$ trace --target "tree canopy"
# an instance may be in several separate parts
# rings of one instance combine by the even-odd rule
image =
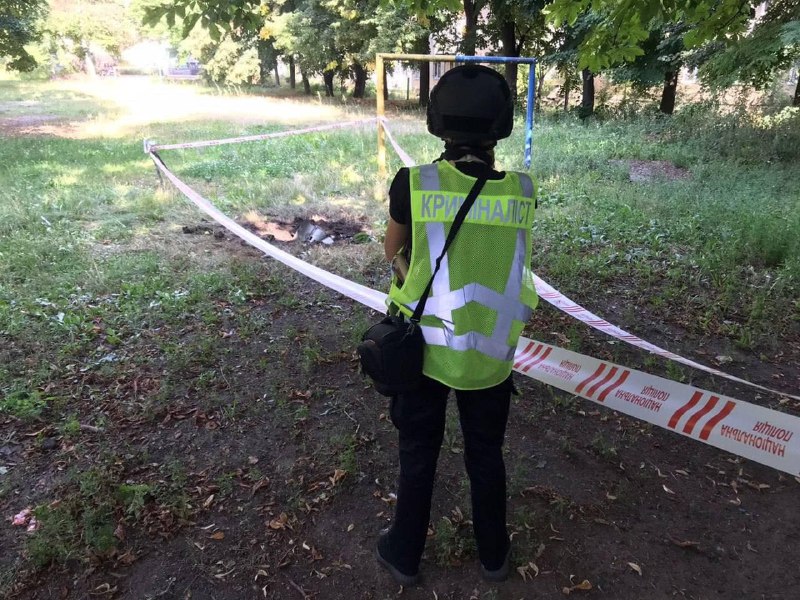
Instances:
[[[9,68],[13,70],[24,71],[33,70],[37,64],[33,56],[24,47],[40,38],[42,21],[47,13],[48,4],[46,0],[0,0],[0,59],[5,59]]]
[[[557,28],[574,23],[582,13],[590,11],[596,15],[598,20],[580,44],[578,58],[579,68],[589,68],[596,73],[608,67],[632,61],[645,54],[643,46],[651,36],[652,31],[669,25],[682,24],[686,27],[681,34],[683,43],[689,49],[708,42],[732,43],[744,36],[753,12],[753,2],[738,0],[555,0],[545,10],[552,25]]]

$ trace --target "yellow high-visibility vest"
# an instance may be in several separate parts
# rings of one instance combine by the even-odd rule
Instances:
[[[423,373],[455,389],[484,389],[500,383],[510,374],[518,338],[538,301],[531,271],[531,229],[534,217],[536,185],[525,173],[508,172],[502,180],[487,180],[444,257],[432,286],[421,321],[422,331],[426,342]],[[396,305],[407,317],[411,315],[430,278],[457,212],[475,181],[445,160],[435,163],[410,168],[412,254],[405,282],[400,286],[393,280],[387,302]]]

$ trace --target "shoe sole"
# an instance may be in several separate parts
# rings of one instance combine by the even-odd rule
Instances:
[[[375,547],[375,557],[379,564],[386,569],[397,583],[405,587],[410,587],[416,585],[419,581],[420,577],[419,574],[413,576],[405,575],[398,570],[385,559],[381,555],[378,549]]]

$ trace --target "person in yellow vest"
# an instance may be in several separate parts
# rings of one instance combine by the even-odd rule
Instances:
[[[537,301],[531,270],[531,234],[537,186],[527,174],[495,170],[494,151],[497,141],[510,135],[513,125],[513,102],[504,76],[483,65],[462,65],[445,73],[431,92],[427,115],[428,131],[445,141],[445,151],[435,163],[400,169],[390,187],[390,216],[385,239],[385,253],[395,269],[388,299],[390,311],[411,315],[429,280],[460,205],[478,179],[486,181],[443,258],[420,322],[425,340],[423,383],[418,390],[391,398],[390,416],[399,433],[399,483],[393,523],[378,539],[376,558],[402,586],[416,585],[429,524],[435,472],[444,433],[447,396],[454,389],[465,446],[465,465],[470,481],[474,532],[483,577],[490,581],[503,581],[509,573],[510,542],[506,526],[506,477],[502,450],[513,385],[510,372],[518,338]]]

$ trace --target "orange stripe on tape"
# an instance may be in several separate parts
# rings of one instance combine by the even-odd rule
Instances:
[[[544,361],[549,355],[552,351],[552,348],[548,347],[544,353],[540,357],[523,368],[523,372],[527,373],[530,369],[536,366]]]
[[[703,408],[698,411],[692,416],[684,427],[683,432],[687,434],[691,434],[697,422],[714,408],[719,400],[718,396],[712,396]]]
[[[623,384],[628,377],[631,371],[624,370],[620,377],[619,377],[615,383],[608,387],[599,395],[597,400],[600,402],[604,402],[605,399],[609,393],[616,389]]]
[[[580,394],[585,385],[589,384],[595,379],[604,371],[606,364],[601,362],[597,369],[594,373],[579,384],[576,389],[576,393]]]
[[[526,357],[523,360],[519,361],[521,367],[522,367],[536,358],[539,354],[545,347],[544,344],[539,343],[535,349]]]
[[[610,369],[610,370],[604,377],[602,380],[596,383],[588,390],[586,395],[590,397],[601,387],[609,382],[614,376],[619,369],[615,366]]]
[[[527,360],[526,354],[534,345],[536,343],[531,341],[520,354],[520,359],[513,365],[516,370],[524,360]]]
[[[711,432],[715,426],[732,412],[735,406],[734,401],[728,401],[721,411],[706,423],[699,436],[701,440],[707,440],[709,437]]]
[[[669,422],[667,427],[674,429],[679,421],[687,411],[694,407],[703,395],[701,391],[696,391],[688,402],[674,413]]]

